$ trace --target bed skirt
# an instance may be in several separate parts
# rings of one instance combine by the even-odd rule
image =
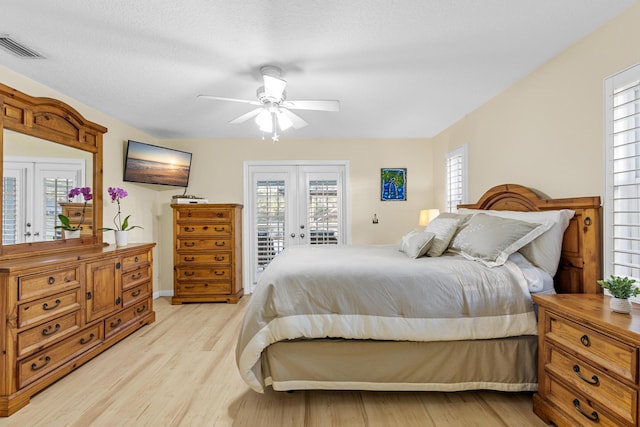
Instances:
[[[277,391],[312,389],[339,390],[418,391],[457,391],[482,389],[515,392],[537,390],[537,336],[525,336],[485,340],[424,342],[327,339],[281,341],[269,346],[262,354],[262,365],[266,385],[270,385]]]

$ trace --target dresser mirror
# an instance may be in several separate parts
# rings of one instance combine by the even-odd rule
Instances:
[[[3,106],[2,111],[0,147],[3,155],[2,172],[3,180],[2,217],[1,221],[3,236],[0,248],[0,258],[18,257],[41,251],[55,251],[102,243],[102,234],[99,230],[102,225],[102,134],[106,132],[106,128],[88,121],[69,105],[55,99],[32,97],[0,83],[0,102]],[[87,219],[93,226],[93,231],[83,232],[81,237],[74,237],[54,227],[60,224],[58,216],[62,211],[60,203],[68,202],[67,193],[73,187],[90,187],[92,191],[92,201],[88,202]],[[84,197],[80,196],[72,200],[80,205],[84,203]]]
[[[62,230],[54,227],[61,225],[57,215],[63,211],[59,202],[68,202],[67,196],[70,189],[76,187],[92,187],[93,162],[91,153],[6,129],[3,132],[3,192],[3,207],[4,217],[2,233],[4,244],[27,243],[68,238],[68,234],[63,234]],[[79,196],[72,200],[78,203],[84,203],[83,197]],[[88,201],[88,206],[92,206],[92,201]]]

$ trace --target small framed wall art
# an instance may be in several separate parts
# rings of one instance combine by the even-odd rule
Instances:
[[[406,201],[407,199],[406,189],[407,183],[407,168],[381,168],[381,201]]]

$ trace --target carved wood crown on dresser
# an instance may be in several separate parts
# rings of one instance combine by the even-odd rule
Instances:
[[[235,304],[243,296],[241,247],[242,243],[242,205],[234,204],[172,204],[174,221],[174,293],[172,304],[180,304],[186,302],[211,302],[224,301]]]
[[[534,412],[545,421],[560,426],[638,426],[640,409],[638,402],[640,390],[638,359],[640,348],[640,308],[634,303],[631,315],[612,312],[609,306],[609,295],[562,294],[558,295],[534,295],[533,299],[539,306],[539,391],[534,396]]]

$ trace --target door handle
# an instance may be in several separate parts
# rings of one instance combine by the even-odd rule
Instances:
[[[290,236],[291,238],[295,238],[296,234],[295,233],[291,233]]]

